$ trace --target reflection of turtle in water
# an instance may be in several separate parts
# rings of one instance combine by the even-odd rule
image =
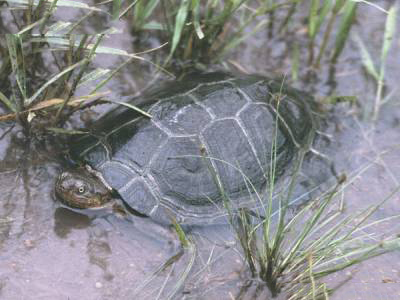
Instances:
[[[97,121],[91,129],[91,134],[74,140],[70,153],[72,160],[87,167],[62,173],[56,184],[56,192],[63,202],[71,207],[84,208],[101,206],[112,198],[110,191],[120,196],[129,207],[162,223],[171,223],[172,218],[181,224],[211,223],[225,215],[224,199],[229,199],[233,211],[240,207],[253,208],[261,203],[252,194],[266,195],[268,175],[271,166],[272,144],[276,140],[276,179],[280,176],[300,149],[307,149],[315,135],[315,122],[310,107],[311,98],[305,94],[283,85],[279,82],[258,76],[233,77],[223,73],[212,73],[192,77],[180,82],[175,82],[147,96],[140,107],[153,117],[149,118],[132,109],[120,106]]]

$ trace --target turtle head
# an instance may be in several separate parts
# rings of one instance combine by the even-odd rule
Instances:
[[[111,191],[104,185],[100,179],[84,168],[80,168],[78,169],[65,171],[58,176],[55,187],[55,192],[57,196],[61,201],[61,202],[70,207],[82,209],[99,207],[103,206],[112,199]]]

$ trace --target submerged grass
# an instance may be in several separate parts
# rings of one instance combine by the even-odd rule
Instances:
[[[145,289],[153,284],[156,279],[161,275],[165,276],[164,282],[158,287],[149,289],[152,295],[148,295],[144,298],[159,299],[176,299],[177,295],[181,290],[193,267],[197,254],[197,248],[195,243],[190,235],[186,234],[180,225],[173,220],[173,227],[177,235],[180,242],[181,249],[164,263],[154,272],[134,289],[131,297],[139,297],[144,295],[141,293],[149,293]],[[188,256],[188,261],[184,262],[185,266],[181,268],[181,272],[177,274],[173,274],[175,278],[171,279],[172,274],[176,273],[175,266],[184,256]],[[173,286],[167,288],[168,283]],[[164,273],[169,269],[167,276]]]

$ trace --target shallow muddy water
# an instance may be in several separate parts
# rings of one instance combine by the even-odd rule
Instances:
[[[45,151],[41,145],[25,137],[18,125],[0,124],[0,299],[166,299],[172,295],[177,299],[267,299],[268,291],[247,286],[250,278],[240,248],[229,226],[212,226],[193,228],[190,234],[194,246],[182,251],[178,238],[172,230],[156,224],[148,218],[98,211],[88,215],[62,207],[54,195],[54,181],[63,167],[59,153]],[[353,213],[378,203],[400,184],[400,100],[396,91],[392,100],[382,108],[380,118],[376,125],[360,120],[356,107],[340,103],[326,130],[333,136],[329,146],[323,150],[334,162],[337,172],[346,174],[349,181],[354,178],[341,195],[345,201],[345,213]],[[324,279],[331,287],[347,278],[348,281],[335,292],[330,299],[400,299],[400,253],[396,252],[380,256]],[[351,39],[335,68],[334,83],[327,84],[329,77],[329,67],[322,67],[311,80],[300,80],[292,84],[322,98],[333,91],[340,95],[356,95],[361,104],[374,100],[375,86],[363,71],[355,43]],[[290,72],[290,50],[292,39],[302,43],[302,32],[286,38],[269,39],[265,32],[259,32],[230,56],[230,60],[242,66],[250,73],[272,74]],[[359,23],[355,28],[375,56],[379,56],[385,14],[363,5],[359,11]],[[153,68],[141,64],[129,65],[113,84],[116,94],[129,95],[137,92],[151,80]],[[398,33],[389,55],[386,79],[388,92],[398,88],[400,41]],[[400,232],[400,221],[395,218],[364,230],[377,241]],[[400,215],[400,195],[396,194],[372,216],[371,221]],[[112,37],[112,45],[134,52],[133,38],[126,33]],[[117,58],[100,57],[97,62],[109,66],[116,63]],[[84,118],[76,116],[73,121],[76,126],[84,124]],[[99,24],[98,20],[86,24],[89,32]],[[306,77],[305,71],[299,75],[301,79]],[[96,107],[99,114],[105,109]],[[362,19],[370,20],[366,26]]]

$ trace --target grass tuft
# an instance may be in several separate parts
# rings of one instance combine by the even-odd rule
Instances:
[[[236,222],[232,223],[237,234],[238,240],[244,254],[244,258],[253,277],[258,278],[264,281],[274,297],[283,291],[289,299],[328,299],[328,295],[334,292],[321,281],[324,277],[352,266],[379,255],[400,249],[400,236],[377,241],[365,233],[366,229],[385,221],[389,218],[369,223],[367,221],[371,215],[396,194],[400,191],[400,185],[395,189],[384,199],[379,204],[374,205],[363,211],[347,216],[343,214],[341,203],[335,204],[339,194],[343,192],[346,186],[341,180],[317,199],[309,203],[303,208],[290,217],[287,213],[290,199],[286,197],[279,200],[281,204],[278,213],[278,221],[273,222],[276,213],[271,210],[269,205],[265,206],[264,215],[261,221],[257,220],[246,210],[241,210]],[[354,176],[354,180],[372,165],[372,163],[362,169]],[[294,175],[291,180],[292,184],[296,180]],[[400,217],[394,216],[389,219]]]
[[[93,102],[93,97],[103,101],[98,103],[113,102],[120,102],[105,98],[108,94],[99,92],[123,67],[134,60],[149,61],[138,54],[132,54],[120,49],[102,46],[103,41],[108,37],[104,34],[92,35],[40,35],[26,32],[22,34],[6,34],[6,48],[0,48],[6,63],[1,66],[13,76],[3,77],[3,89],[0,93],[0,101],[10,110],[11,114],[0,116],[0,121],[16,119],[23,125],[29,128],[33,120],[42,116],[51,127],[62,126],[69,116],[86,105],[85,100]],[[109,55],[116,55],[129,58],[114,69],[95,68],[94,60],[98,54]],[[44,61],[51,59],[58,70],[50,72],[44,65]],[[128,106],[148,116],[148,114],[130,104],[122,104]],[[159,49],[165,45],[155,48],[142,53],[146,53]],[[79,87],[81,89],[79,97],[74,97]],[[69,105],[73,98],[75,103]],[[57,100],[63,99],[62,104]],[[77,103],[77,99],[83,100]]]

